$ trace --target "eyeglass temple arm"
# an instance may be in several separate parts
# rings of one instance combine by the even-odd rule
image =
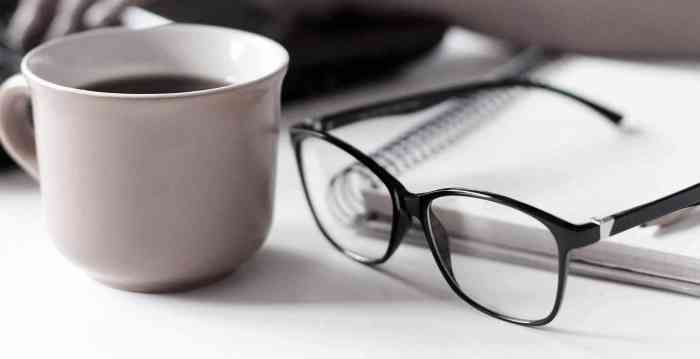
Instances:
[[[320,127],[326,131],[360,122],[364,120],[385,116],[405,114],[425,109],[451,98],[465,97],[481,91],[494,90],[506,88],[536,88],[566,97],[587,107],[601,115],[615,125],[621,125],[624,117],[619,113],[593,101],[584,98],[566,90],[531,80],[517,79],[477,82],[466,85],[449,88],[426,94],[414,95],[394,100],[387,101],[355,109],[348,110],[318,119]]]
[[[667,224],[682,217],[690,208],[700,205],[700,183],[675,193],[654,201],[596,220],[601,227],[601,239],[611,236],[638,226],[653,225],[662,225]]]

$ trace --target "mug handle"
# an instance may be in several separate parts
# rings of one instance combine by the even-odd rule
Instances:
[[[27,104],[31,101],[29,88],[27,82],[21,74],[16,74],[5,81],[0,88],[0,144],[4,145],[7,152],[20,166],[24,170],[36,180],[39,178],[39,172],[35,141],[34,131],[31,123],[31,114],[27,110]]]

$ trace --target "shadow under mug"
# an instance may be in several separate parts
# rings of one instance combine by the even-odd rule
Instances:
[[[278,43],[252,33],[203,25],[171,24],[140,30],[119,28],[90,31],[46,43],[27,54],[22,62],[22,74],[9,78],[0,91],[0,141],[21,167],[40,182],[46,227],[58,249],[95,279],[110,286],[133,291],[160,292],[192,288],[228,275],[261,246],[271,227],[279,127],[281,86],[288,62],[288,54]],[[79,89],[86,84],[122,78],[171,74],[222,80],[231,85],[191,92],[152,94],[103,93]],[[31,100],[33,126],[27,109]]]

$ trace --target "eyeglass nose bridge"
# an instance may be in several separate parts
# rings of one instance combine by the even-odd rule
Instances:
[[[396,198],[396,202],[395,202],[398,212],[398,220],[394,229],[391,246],[385,259],[388,259],[399,246],[402,243],[413,224],[413,223],[420,222],[421,200],[418,196],[405,190],[400,189],[395,192]]]
[[[400,194],[401,198],[400,203],[403,210],[409,217],[419,219],[421,218],[422,202],[421,198],[417,195],[409,192],[405,192]]]
[[[447,233],[442,224],[436,217],[422,215],[425,208],[424,199],[419,195],[406,191],[402,194],[400,203],[402,207],[402,211],[405,216],[408,223],[415,222],[422,224],[423,221],[430,219],[432,228],[433,226],[439,235],[438,238],[434,238],[437,255],[436,260],[442,262],[444,269],[449,276],[453,276],[450,251],[449,246],[449,240]],[[432,242],[428,238],[427,229],[424,228],[424,236],[430,247]],[[406,230],[401,230],[399,236],[400,243],[406,233]]]

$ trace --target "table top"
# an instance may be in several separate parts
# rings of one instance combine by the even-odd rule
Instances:
[[[696,357],[700,347],[700,300],[692,297],[580,277],[570,277],[563,307],[557,319],[546,328],[535,329],[509,324],[481,314],[457,298],[444,281],[427,250],[404,245],[382,268],[371,268],[353,262],[332,249],[315,226],[303,196],[287,134],[287,126],[307,116],[346,107],[370,100],[460,82],[504,60],[503,53],[486,40],[454,30],[434,55],[407,69],[397,79],[286,107],[279,154],[275,223],[266,244],[252,259],[226,280],[192,292],[164,295],[149,295],[117,291],[94,282],[58,254],[42,227],[40,195],[36,184],[19,172],[0,173],[0,358],[67,356],[76,358],[173,357],[195,357],[206,358],[283,355],[287,357],[375,357],[379,356],[480,358],[522,356],[582,358],[609,357],[616,355]]]

